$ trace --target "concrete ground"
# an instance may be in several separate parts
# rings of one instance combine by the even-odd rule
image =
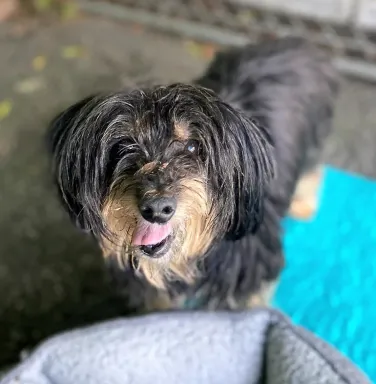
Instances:
[[[124,305],[109,284],[99,253],[93,243],[76,232],[58,205],[47,169],[43,137],[48,120],[57,112],[69,104],[94,91],[118,88],[125,84],[144,79],[152,79],[157,82],[187,81],[202,71],[207,60],[204,56],[196,55],[191,45],[180,39],[101,19],[85,18],[73,22],[23,30],[19,25],[0,25],[0,335],[0,365],[15,362],[21,349],[30,347],[44,337],[60,330],[125,313]],[[326,160],[337,166],[376,177],[376,130],[375,87],[345,80],[338,106],[334,133],[326,153]]]

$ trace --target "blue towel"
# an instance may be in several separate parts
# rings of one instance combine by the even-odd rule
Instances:
[[[275,306],[291,316],[294,321],[318,335],[339,349],[360,367],[376,382],[376,182],[332,168],[327,168],[321,193],[320,207],[315,217],[308,222],[298,221],[289,218],[284,221],[285,237],[284,241],[287,265],[282,275],[280,284],[275,296]]]

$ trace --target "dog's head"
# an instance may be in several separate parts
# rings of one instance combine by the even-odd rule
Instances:
[[[212,92],[198,86],[175,84],[170,86],[88,98],[66,110],[53,121],[50,131],[50,141],[54,157],[55,173],[61,195],[70,214],[81,228],[90,232],[99,239],[105,255],[116,258],[124,264],[137,269],[154,285],[161,287],[171,278],[189,280],[194,272],[195,261],[206,253],[215,242],[222,239],[236,239],[254,231],[261,219],[264,189],[273,172],[270,140],[266,132],[251,119],[224,102]]]

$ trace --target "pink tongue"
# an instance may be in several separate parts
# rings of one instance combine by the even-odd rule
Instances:
[[[156,224],[152,224],[145,221],[141,221],[138,225],[133,236],[132,245],[139,246],[155,245],[161,242],[165,239],[170,235],[172,231],[171,224],[168,223],[163,225]]]

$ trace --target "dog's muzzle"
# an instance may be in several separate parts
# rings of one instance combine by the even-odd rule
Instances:
[[[147,256],[153,258],[159,258],[166,254],[170,248],[173,238],[172,227],[170,220],[173,216],[175,212],[177,203],[175,198],[163,196],[161,197],[155,197],[144,199],[139,203],[139,208],[142,218],[137,225],[132,240],[132,244],[136,249],[140,251],[141,256]]]

